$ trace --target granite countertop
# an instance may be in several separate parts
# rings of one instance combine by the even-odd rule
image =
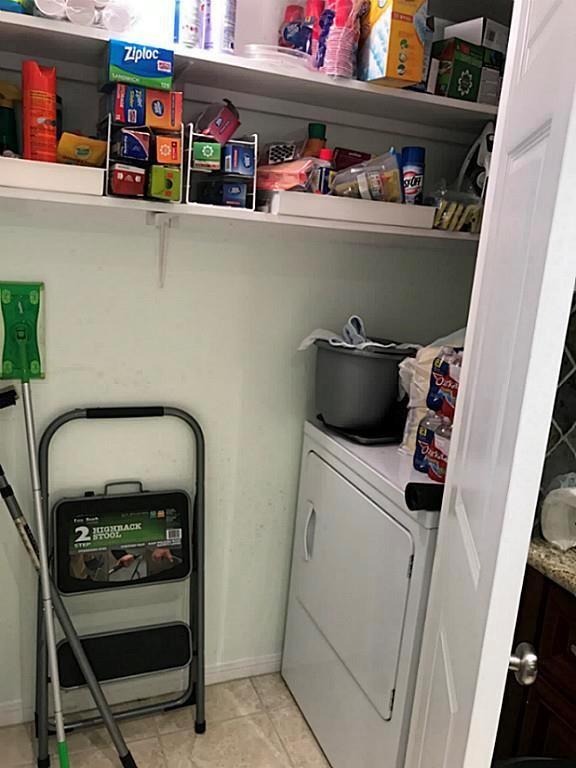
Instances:
[[[531,541],[528,558],[528,564],[559,585],[576,596],[576,547],[567,551],[563,551],[541,538],[535,538]]]

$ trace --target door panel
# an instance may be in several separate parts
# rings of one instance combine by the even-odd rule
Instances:
[[[392,694],[395,686],[410,581],[409,576],[413,547],[411,535],[378,506],[314,453],[309,453],[306,464],[304,509],[299,509],[299,519],[304,522],[297,527],[296,542],[301,542],[301,563],[294,573],[296,599],[384,719],[390,718]]]
[[[471,306],[463,368],[421,658],[406,768],[488,768],[491,761],[548,434],[575,278],[576,198],[573,180],[576,176],[576,112],[573,98],[576,82],[576,16],[573,0],[516,0]],[[438,714],[435,702],[443,703]]]

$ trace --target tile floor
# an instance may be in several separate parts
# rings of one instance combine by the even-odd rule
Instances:
[[[122,730],[139,768],[330,768],[294,701],[279,675],[268,675],[208,687],[206,704],[208,729],[205,735],[197,736],[194,731],[193,710],[189,709],[123,722]],[[103,728],[99,727],[78,731],[70,735],[71,768],[116,768],[120,765]],[[33,768],[35,764],[31,725],[23,725],[0,729],[0,750],[2,768]],[[53,758],[52,765],[57,767],[57,759]]]

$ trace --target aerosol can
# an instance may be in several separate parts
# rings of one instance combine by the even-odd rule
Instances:
[[[191,48],[202,48],[204,43],[204,30],[206,15],[206,4],[205,0],[176,0],[174,36],[174,41]]]

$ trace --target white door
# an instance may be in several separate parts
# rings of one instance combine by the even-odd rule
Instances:
[[[574,0],[516,0],[486,211],[473,295],[462,380],[423,644],[406,764],[407,768],[488,768],[491,760],[511,646],[576,271],[576,5]]]

